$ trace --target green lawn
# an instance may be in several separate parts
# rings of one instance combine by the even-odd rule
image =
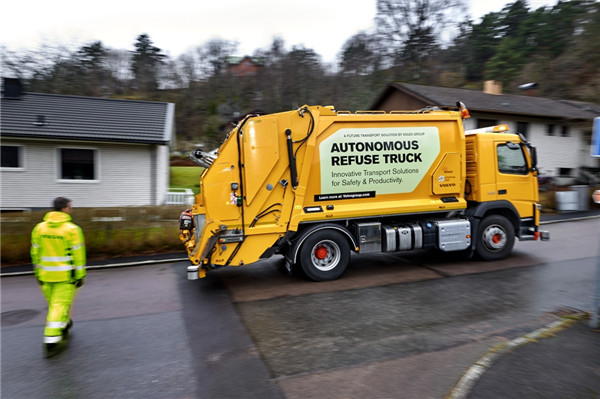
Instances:
[[[198,194],[200,190],[199,183],[199,179],[201,174],[204,170],[204,168],[197,166],[170,166],[170,188],[189,188],[193,190],[194,194]]]

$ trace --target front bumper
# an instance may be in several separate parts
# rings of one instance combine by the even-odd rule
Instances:
[[[519,240],[524,241],[530,241],[535,240],[548,241],[550,238],[550,232],[543,230],[539,230],[539,226],[535,225],[532,220],[522,221],[519,231],[519,235],[518,236]]]

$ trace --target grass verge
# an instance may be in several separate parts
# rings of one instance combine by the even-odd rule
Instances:
[[[200,191],[200,176],[204,170],[204,168],[197,166],[170,166],[170,188],[191,188],[196,196]]]

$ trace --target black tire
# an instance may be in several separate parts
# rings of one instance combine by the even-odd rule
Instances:
[[[341,276],[347,267],[350,259],[350,248],[348,242],[340,232],[332,230],[320,230],[309,236],[302,245],[299,254],[299,262],[302,269],[306,276],[315,281],[329,281],[334,280]]]
[[[482,259],[490,261],[503,259],[509,256],[514,245],[515,239],[515,233],[513,225],[506,217],[499,215],[492,215],[484,218],[479,225],[477,235],[476,252]]]

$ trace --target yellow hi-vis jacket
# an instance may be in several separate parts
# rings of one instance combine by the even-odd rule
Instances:
[[[80,227],[71,222],[71,217],[67,212],[53,211],[45,214],[44,221],[34,227],[31,237],[31,257],[37,278],[43,282],[73,282],[86,276],[85,266],[86,262],[86,255],[84,238]]]

